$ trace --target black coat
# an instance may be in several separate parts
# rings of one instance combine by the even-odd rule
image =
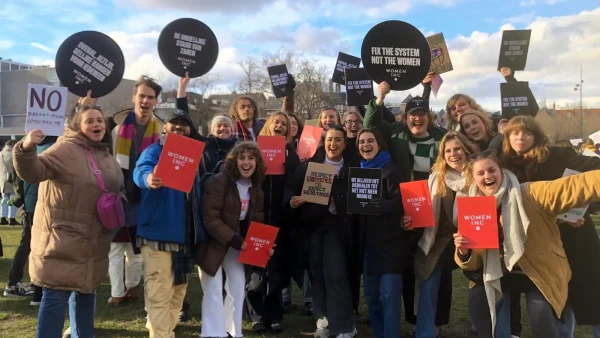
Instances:
[[[403,206],[399,188],[400,183],[410,181],[409,171],[391,162],[384,166],[382,174],[382,200],[387,205],[380,216],[368,215],[360,215],[360,251],[369,257],[364,275],[398,274],[403,273],[410,253],[410,244],[413,233],[402,228],[401,224],[404,214]]]
[[[572,272],[572,276],[569,286],[569,300],[573,308],[578,325],[595,325],[600,324],[600,274],[600,241],[589,213],[595,211],[595,205],[590,205],[586,214],[584,225],[578,229],[559,221],[559,227],[563,244]],[[583,156],[566,147],[550,147],[550,154],[546,161],[537,165],[537,169],[533,174],[531,181],[541,181],[554,180],[562,177],[566,168],[582,172],[600,169],[600,158]]]
[[[213,135],[210,135],[206,137],[199,135],[198,134],[197,139],[205,143],[205,146],[199,170],[200,170],[200,176],[208,172],[213,172],[216,166],[220,161],[224,161],[227,155],[230,151],[235,145],[237,140],[232,138],[226,139],[220,139]]]
[[[293,177],[295,171],[298,167],[300,163],[299,157],[294,150],[292,145],[288,144],[286,147],[285,166],[285,175],[267,175],[262,185],[262,190],[264,194],[264,217],[265,223],[274,226],[281,227],[284,223],[285,216],[284,208],[281,203],[284,195],[284,191],[286,182]]]

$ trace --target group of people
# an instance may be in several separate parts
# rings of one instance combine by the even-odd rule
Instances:
[[[600,270],[594,260],[600,258],[600,242],[588,214],[576,223],[557,221],[557,215],[590,204],[589,214],[600,199],[600,160],[564,147],[552,146],[533,117],[520,116],[495,122],[469,95],[457,94],[448,99],[446,128],[435,126],[429,106],[432,73],[423,80],[424,95],[411,99],[398,122],[383,103],[391,88],[384,82],[379,84],[378,95],[367,106],[342,114],[332,106],[319,111],[319,124],[324,134],[313,157],[300,162],[297,151],[304,123],[294,112],[294,95],[284,97],[282,109],[261,122],[255,100],[243,96],[234,101],[229,112],[211,119],[208,137],[201,135],[188,114],[186,91],[189,77],[179,79],[177,107],[160,120],[153,113],[162,89],[151,79],[143,76],[133,89],[134,109],[106,118],[89,92],[68,116],[62,138],[45,137],[40,130],[33,130],[11,148],[15,176],[23,186],[24,235],[13,265],[5,295],[29,296],[33,292],[22,283],[24,259],[29,253],[29,274],[34,290],[42,290],[36,337],[61,337],[68,303],[71,337],[94,337],[95,290],[109,273],[111,284],[111,306],[138,298],[141,278],[150,337],[173,338],[175,327],[194,300],[185,300],[190,273],[197,264],[203,296],[201,337],[242,337],[243,315],[251,321],[253,332],[282,331],[292,280],[303,290],[305,313],[315,316],[315,337],[355,337],[362,276],[372,335],[378,338],[400,337],[402,304],[411,337],[427,338],[442,337],[442,327],[448,324],[452,305],[452,272],[461,267],[469,285],[467,309],[478,337],[510,338],[521,335],[521,293],[526,295],[527,310],[533,337],[573,337],[575,325],[594,325],[595,336],[600,338],[600,291],[596,288]],[[190,194],[165,187],[155,171],[168,133],[176,133],[206,143]],[[500,250],[465,250],[466,240],[457,230],[457,199],[472,196],[496,196]],[[349,169],[353,167],[382,169],[382,195],[370,202],[380,215],[354,215],[347,205]],[[436,226],[414,230],[411,218],[404,214],[399,183],[423,180],[428,182]],[[249,247],[245,237],[252,220],[280,228],[266,269],[239,263],[238,254]],[[336,167],[328,206],[309,203],[301,195],[309,161]],[[258,135],[286,137],[285,175],[266,175],[266,166],[256,142]],[[113,232],[104,228],[97,214],[97,200],[106,192],[118,194],[125,204],[125,226]],[[507,81],[516,81],[510,69],[501,69]],[[583,174],[563,178],[567,167]]]

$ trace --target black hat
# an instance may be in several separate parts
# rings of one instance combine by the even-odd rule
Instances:
[[[428,100],[422,98],[418,96],[413,98],[406,104],[405,111],[407,114],[411,114],[419,110],[423,110],[427,112],[430,112]]]
[[[170,121],[178,119],[181,120],[186,121],[189,125],[191,128],[193,125],[193,123],[188,114],[184,111],[180,109],[173,109],[168,111],[165,115],[165,123],[172,122]]]

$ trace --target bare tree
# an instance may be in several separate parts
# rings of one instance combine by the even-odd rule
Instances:
[[[238,64],[244,73],[244,77],[239,81],[237,88],[237,92],[250,95],[265,91],[265,83],[268,83],[268,78],[266,74],[266,68],[264,67],[262,62],[252,55],[248,55],[245,60],[238,61]]]
[[[207,95],[211,92],[217,82],[218,83],[221,79],[220,74],[210,73],[201,77],[194,79],[188,87],[193,94],[188,93],[188,102],[195,107],[194,109],[190,109],[190,116],[195,123],[202,129],[202,133],[206,135],[208,131],[208,125],[214,113],[213,110],[213,106],[211,101],[207,99]]]
[[[333,94],[327,91],[329,76],[326,66],[318,66],[317,60],[311,59],[301,59],[297,61],[296,68],[297,72],[294,76],[296,80],[297,84],[295,92],[295,110],[303,114],[308,119],[312,119],[315,114],[317,114],[321,107],[325,105],[333,105]]]

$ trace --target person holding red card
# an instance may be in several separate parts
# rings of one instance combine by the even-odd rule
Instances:
[[[498,337],[510,337],[510,293],[513,288],[525,289],[531,327],[534,338],[558,337],[554,314],[560,317],[566,304],[571,270],[565,254],[555,216],[600,200],[600,170],[593,171],[552,181],[536,182],[520,184],[515,175],[499,166],[499,162],[494,153],[487,151],[472,157],[467,169],[467,181],[475,183],[470,185],[468,196],[495,196],[498,210],[500,239],[500,250],[471,250],[462,248],[468,242],[458,233],[454,235],[456,248],[455,261],[462,268],[471,272],[483,268],[483,285],[470,290],[470,304],[481,304],[469,310],[480,337],[492,337],[492,332]],[[490,316],[483,316],[489,310]]]
[[[142,190],[142,195],[137,232],[137,243],[141,250],[143,259],[145,287],[145,305],[148,316],[148,328],[152,337],[170,337],[177,324],[187,288],[188,276],[192,269],[193,245],[204,240],[205,236],[202,226],[200,202],[201,195],[198,174],[189,194],[162,186],[162,180],[154,174],[157,165],[165,143],[167,133],[174,133],[189,137],[192,125],[190,118],[184,111],[177,109],[168,112],[165,119],[166,123],[163,127],[163,133],[157,142],[145,149],[138,160],[134,172],[134,182]]]
[[[357,147],[362,159],[360,163],[361,168],[382,169],[382,186],[381,199],[375,199],[370,201],[380,213],[379,215],[360,215],[360,248],[364,255],[364,264],[363,273],[365,301],[368,307],[373,333],[376,338],[395,337],[400,337],[400,321],[402,302],[402,275],[410,253],[410,247],[411,237],[416,235],[409,231],[410,223],[410,218],[405,216],[399,189],[399,184],[409,180],[407,170],[394,163],[378,130],[364,129],[357,135]],[[399,226],[398,220],[403,219],[403,226]]]
[[[329,337],[330,334],[342,338],[350,338],[356,335],[351,291],[349,279],[359,272],[360,263],[355,249],[357,245],[355,235],[356,220],[354,216],[347,213],[348,170],[359,165],[359,160],[354,151],[346,151],[347,141],[345,131],[341,125],[330,126],[326,133],[324,146],[319,147],[315,155],[308,161],[301,164],[286,184],[284,203],[288,206],[292,216],[298,220],[298,225],[310,229],[309,272],[313,294],[314,312],[317,319],[315,337]],[[336,172],[328,205],[308,203],[301,196],[309,161],[335,166]]]
[[[417,249],[415,253],[415,272],[419,293],[419,299],[416,329],[417,337],[432,337],[436,334],[435,319],[438,306],[438,296],[443,272],[453,270],[456,266],[453,261],[454,248],[452,235],[457,231],[453,223],[453,210],[457,193],[463,191],[466,185],[463,172],[468,162],[468,156],[477,152],[476,146],[471,143],[464,135],[454,131],[449,131],[440,142],[440,150],[428,181],[435,223],[435,227],[425,228]]]
[[[202,301],[202,328],[201,337],[242,337],[242,317],[246,283],[244,265],[238,261],[240,251],[248,248],[245,239],[250,222],[254,221],[262,223],[264,219],[263,207],[264,197],[261,187],[266,169],[260,150],[254,143],[243,142],[236,145],[228,155],[221,171],[206,182],[202,199],[202,211],[204,228],[207,234],[207,240],[197,246],[196,261],[199,267],[200,280],[204,295]],[[255,278],[248,283],[261,283],[260,279]],[[223,302],[223,287],[228,294]],[[223,281],[223,270],[226,276],[225,285]]]
[[[253,271],[250,280],[260,279],[262,283],[249,283],[247,288],[246,299],[249,315],[253,323],[252,330],[256,332],[262,332],[268,329],[278,332],[282,331],[283,310],[280,296],[287,283],[286,278],[286,262],[284,253],[285,247],[284,238],[287,236],[284,229],[280,229],[274,250],[274,254],[266,268],[248,267]],[[285,152],[284,175],[267,175],[262,185],[262,191],[264,195],[264,223],[273,226],[280,228],[283,224],[285,214],[281,203],[283,196],[286,178],[291,176],[300,163],[298,156],[293,149],[289,118],[285,112],[277,112],[268,118],[259,136],[281,136],[285,138],[286,146]]]
[[[579,155],[571,149],[564,147],[550,146],[549,141],[540,125],[531,116],[518,116],[511,119],[506,128],[506,137],[504,141],[504,155],[503,162],[505,167],[517,175],[520,183],[560,179],[567,169],[583,172],[600,169],[600,158]],[[600,311],[598,307],[600,303],[600,291],[597,287],[600,276],[600,264],[589,264],[600,260],[600,241],[597,236],[593,221],[589,215],[594,212],[590,210],[577,224],[559,221],[562,242],[572,271],[572,278],[569,284],[569,301],[563,317],[564,323],[557,323],[560,329],[566,330],[568,336],[572,336],[576,318],[577,325],[595,325],[594,330],[600,330]]]

